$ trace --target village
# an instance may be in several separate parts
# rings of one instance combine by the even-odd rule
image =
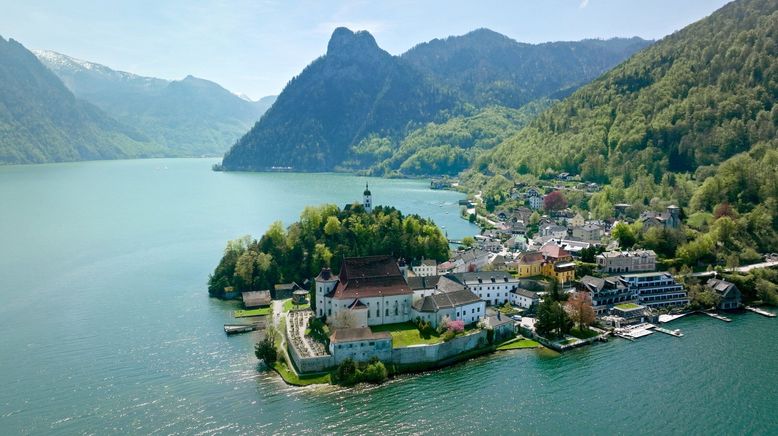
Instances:
[[[526,205],[508,210],[498,209],[481,220],[488,223],[479,235],[457,242],[458,248],[447,261],[396,258],[389,254],[343,258],[338,272],[324,267],[316,277],[301,283],[276,284],[273,290],[246,292],[239,296],[245,308],[235,313],[238,318],[267,320],[263,322],[224,325],[227,334],[244,332],[271,326],[281,362],[276,368],[289,384],[317,383],[327,379],[327,373],[345,365],[365,365],[375,361],[391,367],[393,373],[433,369],[492,352],[512,349],[545,347],[560,352],[617,336],[631,341],[658,331],[678,338],[684,333],[658,326],[691,313],[701,313],[727,322],[731,319],[718,313],[743,309],[741,292],[736,285],[718,277],[715,271],[694,274],[706,291],[715,296],[714,307],[690,310],[690,295],[676,271],[663,270],[655,252],[648,249],[622,250],[611,236],[612,227],[627,219],[627,205],[615,205],[615,220],[591,220],[566,208],[540,214],[552,193],[529,186],[519,194]],[[679,208],[670,204],[662,211],[641,213],[637,220],[645,227],[677,228],[682,225]],[[373,209],[372,193],[366,185],[361,204],[368,213]],[[565,321],[554,325],[554,310],[565,312]],[[464,200],[465,216],[475,213],[475,204]],[[769,317],[776,316],[759,308],[744,308]]]

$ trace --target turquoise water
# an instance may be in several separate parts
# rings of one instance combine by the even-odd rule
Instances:
[[[645,434],[778,433],[778,321],[753,314],[734,315],[732,324],[696,316],[673,323],[687,335],[680,339],[658,334],[634,342],[614,341],[564,354],[517,351],[486,356],[442,371],[400,378],[378,388],[339,389],[330,387],[288,388],[276,377],[260,370],[251,352],[252,335],[226,337],[221,330],[235,304],[208,299],[204,284],[227,240],[246,233],[259,235],[276,219],[291,223],[305,205],[359,201],[365,178],[328,174],[239,174],[210,172],[211,159],[96,162],[0,168],[0,407],[1,434],[161,433],[166,434],[261,433],[364,433],[368,432],[481,434],[486,433]],[[431,217],[457,239],[474,231],[458,216],[457,193],[428,190],[424,181],[369,179],[375,202]]]

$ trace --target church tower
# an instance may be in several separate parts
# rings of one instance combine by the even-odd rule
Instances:
[[[365,210],[369,213],[373,212],[372,211],[372,196],[367,183],[366,184],[365,190],[363,193],[363,206]]]

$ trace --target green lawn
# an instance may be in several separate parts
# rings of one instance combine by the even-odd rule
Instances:
[[[588,339],[592,337],[597,336],[598,333],[592,330],[588,329],[584,330],[580,330],[576,328],[573,328],[570,332],[571,335],[577,337],[575,338],[584,339]]]
[[[541,347],[539,343],[533,340],[521,338],[503,344],[497,347],[497,350],[502,351],[506,350],[523,349],[528,349]]]
[[[639,308],[640,306],[636,304],[632,303],[624,303],[616,305],[615,306],[615,307],[623,310],[627,310],[632,309]]]
[[[257,316],[265,316],[270,315],[272,310],[269,306],[265,308],[263,308],[248,310],[237,310],[233,312],[234,317],[237,318]]]
[[[429,338],[422,338],[419,331],[415,325],[409,322],[405,323],[391,324],[370,327],[373,332],[388,332],[392,335],[394,348],[406,347],[411,345],[428,344],[433,344],[442,342],[443,338],[439,336],[435,331]]]
[[[273,368],[282,378],[288,384],[296,386],[304,386],[316,384],[330,384],[331,380],[331,373],[325,373],[299,376],[289,369],[284,363],[276,362],[273,366]]]
[[[283,310],[284,312],[288,312],[294,309],[306,309],[310,307],[310,301],[309,299],[310,295],[310,293],[306,299],[309,302],[305,304],[301,305],[298,306],[293,303],[292,299],[289,299],[284,302],[283,306]]]

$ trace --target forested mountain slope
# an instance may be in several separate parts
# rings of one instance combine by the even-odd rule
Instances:
[[[145,136],[111,118],[96,107],[76,98],[51,71],[41,64],[34,54],[13,39],[7,40],[0,37],[0,163],[39,163],[46,162],[156,156],[162,154],[162,150],[150,143]]]

